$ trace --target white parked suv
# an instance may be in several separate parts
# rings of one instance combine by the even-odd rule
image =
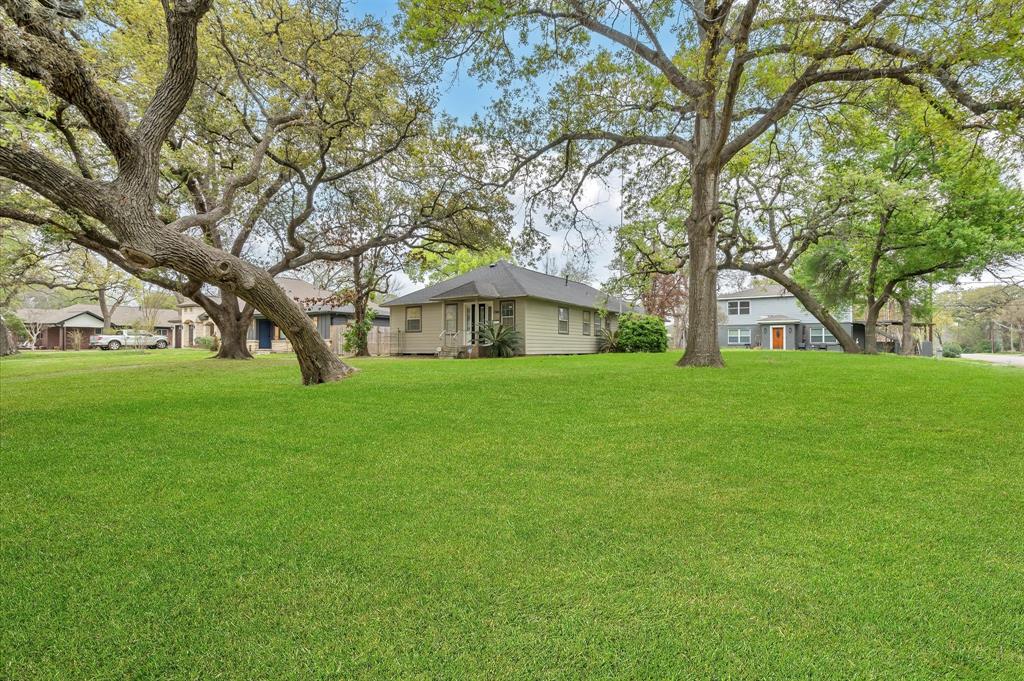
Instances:
[[[115,334],[90,335],[89,340],[89,347],[98,347],[103,350],[117,350],[123,347],[138,348],[142,347],[164,349],[168,347],[168,339],[162,335],[139,331],[124,329]]]

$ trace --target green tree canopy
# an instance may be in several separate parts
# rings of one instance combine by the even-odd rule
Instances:
[[[471,74],[496,82],[502,90],[480,130],[510,157],[510,171],[523,179],[528,207],[535,202],[574,225],[587,219],[584,189],[587,178],[620,172],[656,182],[669,175],[690,187],[685,214],[690,323],[685,364],[720,365],[715,301],[721,176],[728,162],[788,117],[816,118],[855,107],[859,99],[879,82],[895,83],[955,123],[1017,129],[1024,70],[1019,38],[1023,13],[1000,0],[961,2],[946,0],[860,0],[812,5],[801,1],[663,0],[405,0],[406,32],[415,45],[472,60]],[[654,165],[667,165],[668,172],[651,172]]]
[[[851,207],[832,235],[813,245],[799,262],[798,273],[827,304],[846,303],[863,304],[868,332],[867,349],[872,351],[875,322],[883,306],[893,297],[913,297],[913,288],[921,282],[955,282],[961,275],[976,274],[1024,252],[1024,194],[1006,170],[1013,166],[992,153],[978,134],[969,134],[936,121],[926,106],[879,104],[873,108],[849,114],[849,124],[829,137],[825,150],[828,158],[821,184],[830,187],[827,201],[843,201]]]

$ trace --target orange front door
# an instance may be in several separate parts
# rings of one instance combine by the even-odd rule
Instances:
[[[785,346],[785,331],[784,327],[772,327],[772,350],[782,350]]]

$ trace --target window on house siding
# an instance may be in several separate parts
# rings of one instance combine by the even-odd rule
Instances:
[[[422,312],[422,308],[418,306],[414,307],[406,307],[406,332],[411,333],[421,332]]]
[[[591,318],[592,314],[591,311],[585,310],[583,313],[582,331],[583,335],[589,336],[591,333]]]
[[[569,308],[565,307],[558,307],[558,333],[564,335],[569,334]]]
[[[502,301],[500,304],[500,322],[502,326],[511,327],[515,326],[515,301]]]
[[[811,343],[822,344],[836,343],[837,339],[823,327],[811,327],[810,332],[810,337]]]
[[[449,333],[454,333],[457,331],[458,305],[452,304],[445,304],[445,331]]]
[[[729,329],[728,334],[728,345],[750,345],[750,329]]]
[[[746,315],[750,313],[750,301],[728,301],[728,314],[733,315]]]

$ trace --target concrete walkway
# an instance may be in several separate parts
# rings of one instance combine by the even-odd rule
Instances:
[[[966,359],[982,361],[992,363],[1024,368],[1024,355],[997,354],[979,353],[971,353],[967,354],[962,354],[962,358]]]

